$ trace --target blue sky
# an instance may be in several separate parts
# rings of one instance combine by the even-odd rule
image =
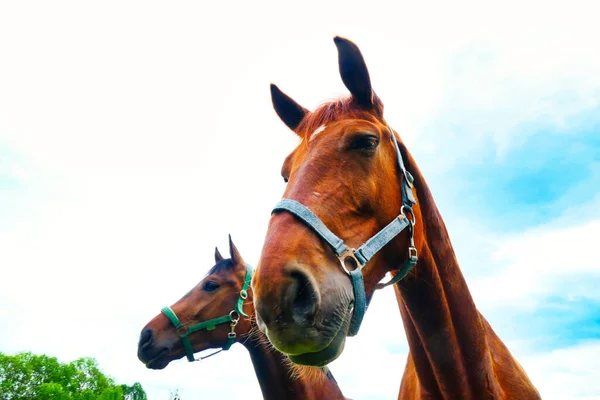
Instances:
[[[271,108],[268,85],[272,81],[309,109],[346,91],[339,77],[333,36],[339,33],[355,41],[364,53],[375,89],[386,105],[386,118],[403,137],[427,179],[450,232],[452,242],[476,304],[527,371],[545,399],[600,399],[600,263],[596,250],[600,224],[600,56],[593,49],[600,34],[593,7],[511,2],[496,6],[464,1],[438,7],[436,14],[423,5],[376,2],[366,9],[318,3],[294,11],[277,4],[186,4],[176,9],[140,2],[107,2],[101,7],[63,2],[52,5],[38,2],[33,13],[24,3],[0,5],[0,113],[0,316],[0,352],[41,351],[67,361],[80,356],[95,356],[104,370],[120,382],[141,381],[152,399],[168,399],[169,389],[180,388],[185,398],[196,398],[200,393],[234,399],[261,398],[247,353],[239,345],[201,365],[178,361],[161,371],[148,371],[135,357],[139,330],[165,305],[174,303],[210,269],[215,244],[225,251],[229,232],[249,263],[257,262],[271,208],[283,193],[280,164],[298,140],[284,128]],[[360,399],[395,399],[408,350],[400,318],[388,318],[397,311],[392,290],[377,292],[358,337],[349,339],[344,355],[330,367],[346,396]],[[356,369],[357,361],[379,368]],[[380,337],[383,330],[398,332],[397,336]]]
[[[600,108],[576,114],[560,127],[549,127],[545,121],[525,121],[514,131],[514,136],[525,135],[524,139],[499,157],[493,143],[481,147],[475,159],[462,159],[455,166],[440,174],[431,182],[437,201],[449,217],[447,221],[451,226],[453,215],[473,219],[498,235],[515,234],[542,226],[560,217],[567,208],[591,202],[598,196],[600,181],[598,170],[600,155]],[[573,266],[566,264],[562,266],[566,273],[557,289],[537,299],[537,307],[523,310],[511,304],[506,306],[496,305],[487,316],[502,338],[530,340],[529,352],[544,351],[575,345],[600,338],[600,298],[593,294],[600,283],[600,274],[568,273]],[[474,276],[488,275],[490,271],[487,265],[477,265],[482,257],[462,259],[461,254],[473,251],[471,238],[479,234],[475,230],[465,237],[454,235],[450,234],[459,248],[463,270]],[[596,209],[589,212],[580,212],[560,226],[575,226],[591,218],[598,218]],[[578,247],[566,243],[562,247],[543,249],[547,251],[570,253],[578,251]],[[503,269],[504,265],[494,264],[489,267]],[[444,126],[443,120],[437,122],[435,126]],[[459,124],[452,129],[460,130]]]
[[[543,115],[521,121],[508,134],[514,142],[501,153],[491,140],[485,141],[474,155],[461,152],[461,147],[470,135],[457,138],[448,148],[457,149],[455,164],[430,181],[439,204],[450,216],[450,222],[454,215],[468,215],[490,230],[500,235],[509,235],[554,224],[575,227],[583,222],[598,218],[598,207],[586,209],[585,205],[596,204],[600,188],[600,109],[597,105],[599,97],[596,93],[590,107],[570,115],[559,124],[555,124]],[[568,263],[561,266],[566,273],[555,290],[537,300],[537,307],[530,309],[497,305],[488,317],[502,338],[530,340],[529,352],[544,351],[576,345],[600,338],[600,299],[595,293],[600,281],[600,271],[590,274],[568,271],[574,267]],[[440,133],[445,129],[465,133],[467,129],[458,122],[446,124],[444,116],[427,129]],[[568,107],[580,100],[576,95],[559,93],[551,98],[556,107]],[[543,248],[545,252],[575,253],[579,251],[580,243],[572,246],[566,242],[564,246]],[[560,218],[573,208],[584,208],[576,213],[569,213],[569,219]],[[470,241],[469,237],[455,237],[455,242]],[[469,260],[461,266],[468,271],[471,266]],[[470,252],[469,244],[465,244],[461,252]],[[485,271],[471,271],[478,275],[490,273]],[[462,119],[469,119],[470,113],[460,115]],[[496,264],[491,268],[503,268]]]
[[[430,179],[438,204],[450,216],[445,219],[451,225],[454,216],[474,218],[487,235],[491,230],[496,236],[514,235],[531,230],[544,230],[546,226],[574,227],[599,217],[597,205],[600,186],[600,109],[597,105],[599,96],[595,94],[590,107],[573,113],[557,125],[543,115],[521,121],[510,131],[505,133],[513,139],[509,147],[500,152],[498,147],[490,138],[483,140],[476,153],[460,149],[471,136],[456,137],[454,143],[443,143],[454,150],[456,159],[452,166]],[[577,345],[600,339],[600,301],[596,289],[600,283],[600,271],[582,273],[569,262],[558,267],[565,270],[559,282],[552,283],[556,288],[537,299],[535,307],[521,309],[513,304],[496,304],[486,315],[498,333],[507,340],[526,340],[530,342],[526,351],[534,353]],[[489,274],[490,269],[504,269],[503,264],[478,265],[482,258],[478,255],[462,261],[462,267],[467,275],[480,276]],[[449,124],[443,116],[426,129],[438,133],[447,130],[465,133],[470,129],[452,118]],[[459,255],[473,251],[472,238],[480,234],[476,229],[464,238],[450,233],[460,250]],[[562,246],[541,248],[543,252],[579,253],[582,243],[567,243]],[[551,98],[556,107],[569,107],[580,99],[572,94],[557,94]],[[461,113],[461,119],[468,120],[472,113]],[[550,268],[545,279],[551,278],[553,272]],[[538,272],[545,274],[543,265]],[[577,264],[577,257],[573,257],[572,262]],[[511,279],[520,279],[518,274]]]
[[[465,179],[468,187],[458,187],[452,194],[454,201],[461,201],[472,210],[481,214],[488,226],[504,230],[519,230],[546,222],[558,214],[563,209],[573,204],[579,204],[591,201],[597,193],[597,189],[600,185],[600,152],[600,107],[573,115],[565,121],[563,126],[554,126],[543,120],[525,121],[515,128],[516,144],[499,157],[493,145],[482,147],[478,155],[479,160],[470,161],[468,157],[449,172]],[[459,131],[460,125],[452,128]],[[481,168],[484,162],[486,168]]]

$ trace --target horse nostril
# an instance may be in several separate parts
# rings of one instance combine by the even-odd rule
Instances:
[[[284,300],[285,308],[291,312],[291,315],[295,322],[301,324],[313,318],[320,304],[320,296],[315,284],[311,278],[303,271],[298,269],[294,269],[289,273],[292,280],[292,284],[288,288],[284,296]]]
[[[145,348],[151,345],[153,341],[153,333],[152,329],[149,328],[141,332],[139,343],[139,348]]]

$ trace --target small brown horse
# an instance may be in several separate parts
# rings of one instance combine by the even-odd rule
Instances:
[[[271,91],[274,108],[284,123],[300,137],[300,143],[283,163],[282,174],[287,184],[284,196],[289,205],[275,209],[270,221],[258,269],[252,282],[258,325],[277,349],[288,354],[294,362],[309,365],[325,365],[341,354],[359,303],[355,293],[364,293],[368,302],[388,271],[401,279],[394,286],[410,349],[401,384],[399,399],[540,399],[539,395],[525,372],[477,309],[458,265],[447,230],[429,189],[415,162],[398,135],[389,128],[383,117],[383,103],[373,91],[365,61],[357,46],[346,39],[335,37],[341,77],[352,96],[329,102],[310,112],[272,85]],[[361,261],[356,247],[373,241],[384,243],[365,261]],[[379,234],[389,226],[401,223],[404,228],[396,237]],[[353,271],[362,272],[363,292],[356,292]],[[405,266],[418,256],[416,268],[399,271],[399,266]],[[392,332],[381,332],[387,336],[395,334],[400,339],[403,335]]]
[[[252,290],[245,291],[244,286],[251,276],[251,270],[246,264],[230,238],[230,259],[224,259],[216,249],[215,254],[215,264],[206,277],[176,303],[152,319],[142,330],[138,347],[138,357],[148,368],[163,369],[172,361],[187,356],[193,362],[193,353],[212,348],[229,348],[231,338],[245,346],[249,353],[264,398],[273,400],[288,399],[345,399],[329,369],[310,368],[298,370],[285,355],[273,349],[269,342],[257,328],[253,318],[244,319],[237,315],[230,319],[218,320],[228,315],[240,305],[239,312],[253,315]],[[211,327],[189,332],[193,326],[200,326],[208,321],[217,321]],[[168,309],[182,325],[178,330],[173,324]],[[181,336],[187,337],[191,346],[189,355]]]

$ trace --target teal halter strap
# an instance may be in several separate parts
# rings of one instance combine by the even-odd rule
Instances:
[[[248,296],[248,289],[250,285],[253,273],[252,267],[246,264],[246,273],[244,282],[238,298],[233,310],[227,315],[201,322],[197,324],[191,325],[185,328],[174,312],[170,307],[164,307],[161,311],[170,321],[178,332],[183,343],[187,358],[190,362],[199,361],[212,356],[222,351],[228,350],[235,343],[236,337],[235,329],[239,321],[241,315],[249,317],[243,310],[244,301]],[[198,331],[205,330],[209,331],[215,329],[217,325],[230,323],[231,330],[228,334],[228,338],[226,343],[220,350],[203,357],[194,358],[194,352],[188,335]]]
[[[282,199],[273,209],[273,213],[283,211],[290,212],[311,228],[323,239],[328,243],[338,258],[342,268],[349,276],[352,282],[354,297],[353,313],[348,333],[349,336],[355,336],[358,332],[367,308],[362,270],[369,260],[388,243],[404,230],[408,230],[410,237],[410,242],[408,250],[408,259],[390,281],[378,285],[379,289],[393,284],[405,277],[416,264],[418,259],[417,252],[414,242],[414,232],[415,218],[411,207],[417,203],[412,191],[414,177],[406,170],[394,132],[388,126],[397,155],[397,161],[401,174],[402,205],[399,214],[396,218],[357,249],[348,247],[341,238],[337,237],[312,211],[302,204],[294,200],[288,199]],[[353,268],[348,268],[349,264]]]

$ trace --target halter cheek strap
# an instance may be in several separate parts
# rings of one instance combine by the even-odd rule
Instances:
[[[239,321],[241,315],[249,317],[243,310],[244,301],[248,296],[248,290],[252,278],[253,270],[250,265],[246,265],[246,274],[243,286],[233,310],[227,315],[212,319],[186,327],[185,328],[173,310],[169,307],[164,307],[161,311],[171,322],[180,335],[186,354],[187,359],[191,362],[195,361],[199,361],[217,354],[222,351],[227,351],[235,343],[236,337],[235,329]],[[195,332],[203,330],[211,331],[215,329],[217,325],[225,324],[230,323],[231,330],[228,334],[228,338],[226,343],[220,350],[203,357],[194,358],[194,353],[193,348],[189,339],[189,335]]]
[[[349,276],[352,282],[354,297],[354,308],[348,334],[350,336],[355,336],[358,332],[367,308],[362,269],[372,257],[401,232],[408,228],[410,238],[410,243],[408,251],[408,258],[391,280],[378,286],[381,288],[394,284],[406,276],[416,264],[418,259],[414,241],[414,226],[415,220],[412,207],[416,202],[412,189],[414,179],[410,173],[406,170],[395,135],[390,128],[393,143],[396,150],[399,169],[401,173],[402,205],[399,215],[385,227],[357,249],[348,247],[343,240],[338,237],[308,208],[295,200],[283,199],[274,207],[273,213],[284,211],[290,212],[311,228],[324,240],[328,243],[338,258],[343,269]],[[349,270],[348,265],[352,265],[354,267]]]

